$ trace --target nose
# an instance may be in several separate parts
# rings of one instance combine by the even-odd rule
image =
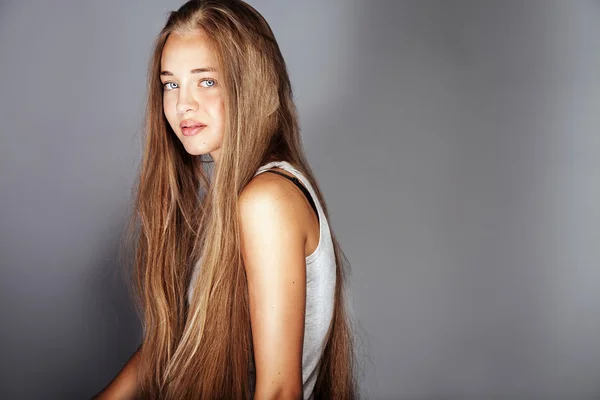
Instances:
[[[186,90],[181,90],[180,88],[179,92],[179,96],[178,101],[176,107],[177,113],[184,114],[189,111],[196,111],[198,104],[190,93]]]

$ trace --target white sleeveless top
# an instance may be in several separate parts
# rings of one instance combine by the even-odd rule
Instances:
[[[300,181],[310,194],[318,211],[320,230],[319,242],[314,252],[306,257],[306,296],[305,319],[302,364],[303,396],[304,400],[313,399],[313,391],[319,369],[319,361],[321,357],[324,345],[325,337],[333,316],[333,309],[336,278],[336,269],[335,256],[328,222],[313,187],[304,175],[287,161],[273,161],[262,166],[256,171],[255,176],[269,169],[278,167],[292,174]],[[200,267],[200,260],[195,267],[188,293],[188,301],[190,303],[195,280]],[[251,390],[254,394],[255,372],[252,365],[250,371]]]

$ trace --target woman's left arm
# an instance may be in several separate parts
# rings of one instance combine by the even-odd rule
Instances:
[[[306,235],[305,223],[306,207],[299,193],[271,180],[255,180],[245,188],[239,199],[239,211],[242,254],[247,275],[256,375],[255,400],[278,399],[302,399],[302,355],[304,328],[306,289],[305,247]]]

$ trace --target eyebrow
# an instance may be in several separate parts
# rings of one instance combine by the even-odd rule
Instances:
[[[202,67],[204,68],[199,68],[193,69],[189,72],[192,74],[197,74],[207,72],[216,72],[216,69],[211,67]],[[165,70],[160,72],[160,76],[171,76],[175,75],[171,72]]]

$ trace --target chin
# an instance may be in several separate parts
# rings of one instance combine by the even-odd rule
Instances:
[[[187,153],[194,156],[198,156],[206,154],[207,154],[211,151],[205,146],[199,146],[193,143],[187,143],[183,145]]]
[[[186,152],[191,155],[196,156],[204,155],[210,153],[204,149],[202,149],[191,147],[191,149],[188,145],[188,147],[185,147]]]

